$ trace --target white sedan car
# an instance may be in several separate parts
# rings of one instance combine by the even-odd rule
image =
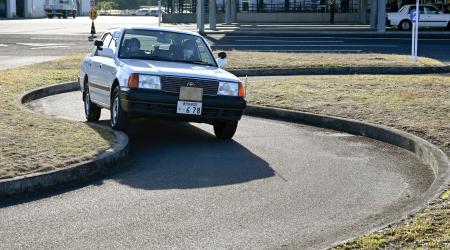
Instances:
[[[119,27],[107,31],[101,40],[95,41],[95,48],[83,61],[80,72],[79,81],[84,102],[85,113],[87,121],[99,121],[101,109],[110,109],[112,129],[125,130],[129,119],[135,117],[147,117],[192,122],[208,123],[213,125],[216,136],[221,139],[228,139],[232,138],[246,106],[244,86],[236,76],[220,68],[207,43],[199,34],[175,29],[140,27]],[[226,56],[225,52],[220,52],[222,59]]]
[[[450,30],[450,14],[445,14],[443,13],[433,5],[419,5],[419,27],[444,27]],[[412,28],[411,13],[415,12],[417,6],[413,5],[405,5],[397,12],[391,13],[387,13],[387,25],[397,26],[401,30],[409,30]]]

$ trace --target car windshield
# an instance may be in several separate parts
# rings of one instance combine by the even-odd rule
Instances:
[[[201,37],[192,35],[173,32],[130,29],[125,31],[124,37],[120,46],[119,54],[119,58],[124,59],[134,59],[153,60],[179,62],[213,66],[217,67],[216,63],[208,47]]]

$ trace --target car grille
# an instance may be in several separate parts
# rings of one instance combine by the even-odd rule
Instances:
[[[216,80],[207,79],[191,78],[178,77],[166,76],[162,76],[161,79],[162,86],[162,90],[166,92],[179,93],[180,91],[180,87],[185,86],[201,88],[203,89],[203,95],[216,96],[217,94],[219,82]]]

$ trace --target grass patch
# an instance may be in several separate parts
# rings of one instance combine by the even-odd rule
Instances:
[[[247,69],[258,69],[265,68],[269,69],[286,68],[306,68],[329,67],[371,67],[394,66],[402,66],[407,67],[416,66],[420,67],[429,66],[445,66],[440,61],[424,57],[420,57],[417,64],[413,63],[410,56],[405,55],[362,53],[357,54],[335,53],[314,53],[262,52],[240,51],[234,50],[227,52],[229,64],[228,70]]]
[[[450,75],[425,75],[403,76],[381,75],[348,75],[346,76],[303,76],[254,79],[248,83],[247,89],[248,95],[247,99],[253,104],[265,105],[356,119],[397,128],[417,135],[439,146],[450,156]],[[386,229],[358,238],[344,245],[337,247],[337,249],[405,249],[428,248],[450,249],[450,190],[447,190],[440,198],[414,216]]]
[[[3,179],[33,173],[52,170],[89,159],[109,149],[115,141],[115,137],[112,131],[90,127],[88,124],[60,119],[52,119],[45,116],[26,112],[15,106],[14,99],[21,93],[36,88],[60,82],[73,81],[78,73],[82,56],[71,56],[63,59],[0,72],[0,179]]]

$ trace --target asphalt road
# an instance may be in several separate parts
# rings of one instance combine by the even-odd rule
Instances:
[[[129,132],[132,153],[127,164],[122,165],[118,171],[85,183],[53,192],[33,195],[0,203],[0,249],[21,248],[165,248],[204,249],[321,248],[397,218],[404,208],[420,196],[434,179],[431,170],[420,163],[414,155],[402,149],[366,138],[313,127],[244,116],[233,141],[219,141],[213,136],[211,126],[205,125],[138,120],[132,123]],[[79,91],[38,100],[31,105],[36,110],[50,115],[61,116],[76,120],[83,120],[82,102]],[[104,114],[101,119],[106,122],[109,116]]]
[[[87,40],[90,30],[90,21],[85,17],[74,19],[46,19],[6,20],[0,21],[0,70],[12,67],[20,66],[53,59],[57,57],[79,53],[88,53],[93,49],[92,41]],[[343,33],[334,33],[332,27],[326,32],[316,33],[306,26],[302,33],[281,34],[272,34],[265,25],[264,28],[268,32],[257,35],[251,33],[247,34],[231,31],[225,34],[211,34],[206,36],[213,48],[217,50],[229,50],[234,49],[243,50],[311,52],[317,53],[326,52],[353,53],[392,53],[409,55],[411,44],[410,38],[378,37],[369,37],[363,32],[351,34]],[[450,64],[450,40],[446,34],[440,38],[421,38],[419,42],[419,55],[434,58]],[[108,28],[122,24],[147,25],[156,26],[156,17],[102,17],[96,20],[97,29],[99,36]],[[195,25],[173,25],[163,24],[164,27],[173,27],[190,30],[195,30]],[[448,34],[450,32],[442,30],[434,33]],[[242,29],[256,29],[242,25]]]

